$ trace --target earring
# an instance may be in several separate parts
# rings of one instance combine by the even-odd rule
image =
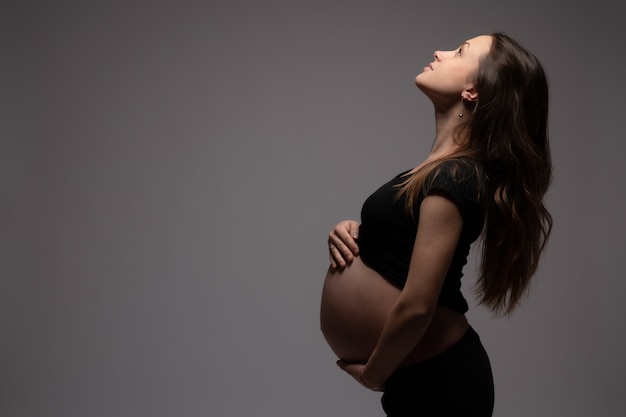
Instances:
[[[462,118],[463,117],[463,113],[461,111],[459,114],[459,118]],[[464,99],[463,95],[462,94],[461,97],[461,101],[463,105]]]

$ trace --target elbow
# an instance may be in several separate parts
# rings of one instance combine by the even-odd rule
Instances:
[[[410,303],[400,302],[396,304],[396,313],[403,319],[401,320],[416,325],[429,324],[435,312],[436,305],[433,305],[421,303]]]

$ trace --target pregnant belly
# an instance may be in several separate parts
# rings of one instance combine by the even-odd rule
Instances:
[[[351,265],[342,271],[330,269],[326,276],[322,293],[320,317],[322,333],[330,347],[339,358],[348,362],[365,363],[376,345],[388,314],[400,294],[400,290],[392,285],[379,274],[367,266],[357,256]],[[401,365],[418,362],[440,354],[459,340],[467,330],[468,324],[465,316],[448,308],[439,306],[435,311],[429,326],[417,346],[407,356]]]
[[[339,358],[349,362],[365,362],[369,357],[377,342],[387,316],[390,310],[401,291],[392,285],[376,272],[367,266],[357,256],[352,264],[341,271],[329,269],[323,286],[320,315],[322,332],[332,350]]]

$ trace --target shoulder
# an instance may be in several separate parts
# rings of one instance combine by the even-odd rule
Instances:
[[[471,214],[480,208],[482,197],[482,181],[483,176],[481,164],[479,162],[469,158],[458,158],[460,159],[447,160],[442,162],[433,169],[428,175],[424,184],[424,197],[431,195],[439,195],[447,198],[457,205],[465,217],[471,216]]]
[[[457,186],[474,187],[478,187],[482,173],[482,168],[480,163],[474,159],[466,158],[459,158],[457,159],[445,160],[433,168],[426,178],[425,187],[427,190],[431,188],[447,184]]]

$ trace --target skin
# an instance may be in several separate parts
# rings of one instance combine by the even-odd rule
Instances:
[[[440,336],[448,341],[440,345],[441,351],[460,339],[467,329],[468,325],[464,315],[448,310],[444,312],[437,305],[437,300],[463,226],[461,215],[456,205],[443,195],[432,194],[426,197],[420,207],[418,229],[406,284],[392,305],[374,349],[366,363],[349,363],[339,360],[338,365],[365,387],[380,391],[388,377],[400,366],[405,358],[421,344],[428,344],[431,334]],[[415,78],[416,86],[434,103],[436,135],[429,157],[413,171],[426,163],[440,158],[456,150],[458,145],[453,136],[455,129],[471,115],[462,101],[475,101],[478,97],[473,77],[478,68],[480,59],[490,50],[492,40],[490,36],[478,36],[463,43],[455,50],[435,52],[433,61]],[[338,224],[329,234],[330,268],[338,270],[349,267],[359,255],[357,239],[359,223],[353,220],[346,220]],[[458,117],[463,112],[463,118]]]

